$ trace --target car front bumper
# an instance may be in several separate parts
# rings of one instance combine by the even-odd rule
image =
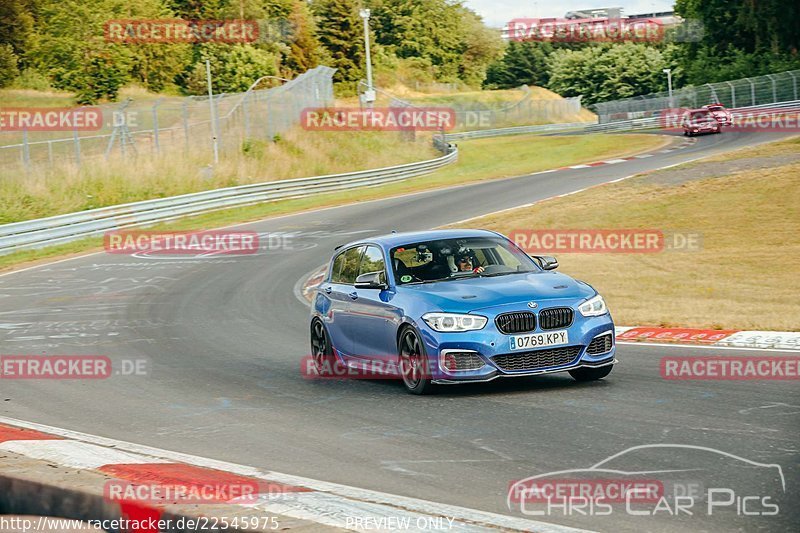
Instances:
[[[483,330],[454,333],[443,333],[432,330],[423,322],[418,328],[424,343],[432,380],[436,383],[447,384],[490,381],[502,377],[520,377],[567,371],[582,367],[600,367],[616,363],[615,354],[614,324],[609,314],[596,317],[584,317],[576,311],[572,324],[565,328],[568,335],[568,343],[560,345],[511,351],[510,335],[501,333],[494,322],[495,315],[488,316],[489,320]],[[471,353],[481,359],[482,367],[465,370],[449,370],[445,368],[445,356],[454,353]],[[519,361],[518,357],[529,356],[536,361],[548,359],[543,352],[560,350],[568,349],[556,364],[535,364],[527,368],[516,365],[513,370],[500,362],[505,358]],[[600,352],[588,353],[588,347],[595,338],[608,336],[610,349]],[[532,334],[549,333],[538,328]]]

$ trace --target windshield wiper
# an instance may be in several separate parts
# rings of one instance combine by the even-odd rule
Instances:
[[[525,273],[531,271],[509,271],[505,272],[500,272],[488,274],[482,274],[482,276],[487,277],[493,277],[507,275]]]

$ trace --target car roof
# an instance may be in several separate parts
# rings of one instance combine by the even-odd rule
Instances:
[[[498,237],[496,233],[488,230],[474,229],[444,229],[440,230],[432,230],[412,232],[393,233],[367,237],[350,242],[342,246],[338,246],[336,250],[346,248],[356,244],[369,242],[380,245],[388,249],[394,247],[418,242],[445,239],[479,237]]]

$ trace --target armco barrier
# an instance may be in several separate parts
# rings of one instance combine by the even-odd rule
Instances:
[[[232,187],[107,207],[28,221],[13,223],[0,226],[0,255],[16,251],[69,242],[113,230],[141,226],[171,220],[183,216],[231,207],[362,187],[368,187],[406,179],[431,172],[457,160],[458,152],[456,147],[447,145],[447,154],[435,159],[395,166],[348,173],[286,180]]]
[[[550,124],[493,129],[454,133],[445,135],[445,139],[449,142],[456,140],[494,137],[510,135],[546,133],[564,133],[568,132],[589,133],[604,133],[643,130],[660,128],[660,117],[649,117],[645,118],[625,120],[603,123],[585,123]],[[800,108],[800,100],[754,106],[737,108],[737,110],[747,110],[768,109],[777,111]]]

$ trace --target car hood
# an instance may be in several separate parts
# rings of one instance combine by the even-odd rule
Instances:
[[[431,311],[436,310],[465,313],[482,309],[523,302],[535,301],[541,306],[544,300],[557,300],[566,299],[579,300],[591,297],[595,294],[595,290],[585,283],[575,280],[569,276],[551,271],[544,271],[492,277],[480,277],[416,285],[407,285],[399,288],[403,291],[410,291],[406,294],[417,294],[426,300]]]

